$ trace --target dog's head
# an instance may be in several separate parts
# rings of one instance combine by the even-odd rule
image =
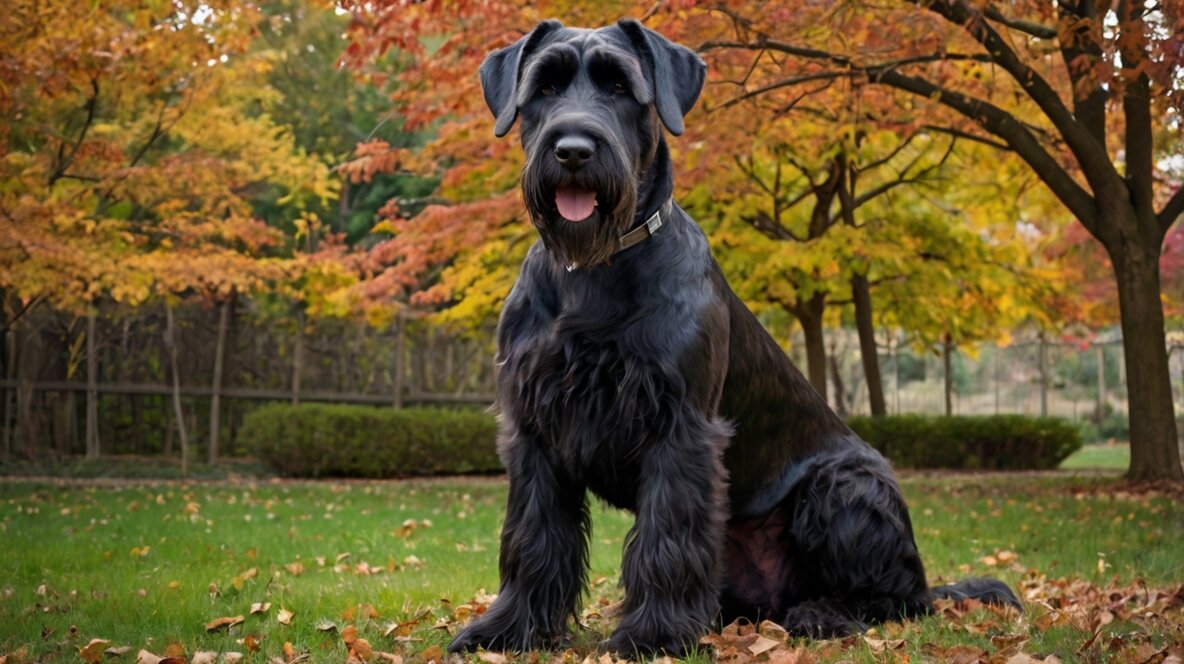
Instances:
[[[518,42],[490,54],[479,70],[486,102],[496,119],[495,134],[500,137],[509,132],[517,118],[521,116],[521,137],[527,160],[523,173],[523,190],[528,210],[546,245],[562,262],[589,265],[602,263],[616,250],[619,236],[634,222],[639,188],[662,142],[662,126],[675,135],[683,133],[683,118],[701,94],[706,67],[696,54],[629,19],[595,30],[564,28],[557,20],[543,22]]]

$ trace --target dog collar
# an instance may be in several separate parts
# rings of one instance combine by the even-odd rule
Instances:
[[[642,224],[619,238],[619,246],[613,255],[632,247],[643,241],[658,231],[665,223],[664,216],[667,221],[672,213],[673,199],[670,198]],[[572,263],[565,266],[568,273],[582,266],[576,263]]]
[[[617,253],[636,245],[651,236],[661,228],[664,223],[663,215],[668,219],[672,211],[673,201],[671,197],[641,225],[620,237]]]

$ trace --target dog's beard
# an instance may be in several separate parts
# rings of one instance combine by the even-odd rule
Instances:
[[[604,143],[595,161],[573,173],[563,167],[546,153],[528,160],[523,172],[522,182],[526,207],[547,248],[557,260],[566,266],[591,266],[605,263],[618,248],[620,235],[628,229],[634,219],[638,193],[636,178],[627,161]],[[556,191],[576,187],[595,193],[596,205],[589,217],[578,221],[567,220],[560,214],[556,201]]]

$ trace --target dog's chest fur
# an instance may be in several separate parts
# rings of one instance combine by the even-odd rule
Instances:
[[[501,328],[505,350],[503,360],[517,369],[501,373],[513,376],[514,384],[502,384],[499,389],[515,391],[515,412],[507,413],[527,429],[536,431],[539,443],[575,478],[614,506],[634,509],[644,447],[669,438],[668,433],[692,402],[702,405],[704,384],[689,384],[687,363],[703,359],[687,357],[700,338],[697,321],[702,320],[700,309],[706,301],[706,282],[697,285],[678,274],[641,274],[625,261],[611,267],[569,273],[564,270],[542,269],[528,260],[523,272],[526,279],[548,280],[555,300],[523,308],[511,294]],[[657,242],[639,253],[637,265],[652,265],[661,252]]]

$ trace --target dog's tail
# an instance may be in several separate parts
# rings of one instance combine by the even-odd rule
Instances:
[[[931,588],[931,594],[933,598],[958,600],[967,599],[975,599],[988,604],[1011,606],[1022,612],[1023,608],[1021,603],[1017,596],[1009,586],[1001,581],[991,578],[969,578],[952,584],[939,586]]]

